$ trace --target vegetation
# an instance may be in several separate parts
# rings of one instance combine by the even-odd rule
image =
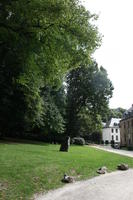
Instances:
[[[79,145],[85,145],[85,141],[84,138],[78,137],[76,137],[72,139],[72,144]]]
[[[105,121],[105,122],[110,120],[112,118],[122,118],[124,113],[124,112],[127,110],[123,108],[109,109],[108,107],[108,109],[104,116],[103,117],[103,121]]]
[[[0,137],[21,138],[27,138],[51,142],[60,142],[66,134],[72,137],[77,136],[85,137],[89,136],[89,140],[100,141],[101,123],[102,119],[107,115],[109,99],[111,98],[113,89],[112,83],[108,78],[107,72],[103,67],[99,67],[92,57],[92,53],[101,45],[101,37],[94,22],[97,18],[96,14],[92,14],[83,7],[79,0],[35,0],[31,1],[27,0],[1,0],[0,3]],[[29,199],[34,193],[44,191],[58,187],[63,184],[60,180],[65,172],[80,179],[91,177],[96,175],[96,170],[99,166],[106,165],[110,170],[114,170],[119,162],[125,161],[131,166],[133,166],[132,160],[121,156],[111,154],[86,147],[71,147],[69,153],[60,153],[58,145],[52,145],[36,143],[37,144],[20,144],[11,142],[8,144],[0,142],[0,199],[25,199]]]
[[[101,132],[102,126],[102,122],[101,124],[102,117],[105,113],[108,108],[108,104],[110,97],[111,99],[113,87],[111,82],[108,78],[106,70],[102,67],[99,70],[97,63],[93,60],[88,66],[75,69],[70,72],[67,77],[68,90],[67,97],[68,95],[67,114],[67,133],[72,136],[77,136],[75,135],[84,136],[87,134],[91,134],[94,132]]]
[[[31,144],[13,143],[0,143],[0,190],[2,186],[2,190],[0,192],[0,200],[11,200],[9,199],[17,200],[21,199],[24,200],[28,200],[36,193],[48,191],[48,190],[62,186],[64,184],[60,181],[65,173],[76,177],[77,180],[89,178],[97,175],[96,172],[97,169],[102,166],[106,166],[111,171],[116,170],[116,166],[121,163],[126,162],[131,167],[133,167],[133,159],[115,154],[99,150],[86,146],[82,147],[78,146],[73,146],[70,148],[68,153],[63,152],[59,152],[59,145],[49,145],[41,143]]]
[[[21,134],[32,131],[35,128],[49,127],[49,119],[50,121],[50,131],[53,126],[53,131],[61,129],[62,132],[63,119],[53,100],[49,93],[45,96],[43,92],[48,87],[57,89],[61,83],[66,72],[83,64],[87,64],[90,59],[91,55],[100,44],[100,37],[96,27],[91,22],[96,19],[96,16],[91,14],[80,4],[78,0],[60,0],[56,1],[46,0],[37,0],[31,1],[25,0],[21,1],[21,0],[8,1],[2,0],[0,4],[0,86],[0,115],[0,131],[2,134],[12,136]],[[55,111],[57,118],[53,122],[52,110]],[[46,119],[47,112],[50,112],[50,118]],[[46,110],[48,100],[50,111]],[[58,120],[60,124],[56,124]]]
[[[0,92],[0,133],[2,136],[26,138],[37,138],[37,133],[39,138],[46,137],[50,134],[54,136],[58,134],[79,135],[78,132],[72,133],[71,126],[75,127],[75,124],[70,123],[71,119],[69,117],[75,115],[72,105],[73,98],[71,94],[75,89],[79,89],[80,93],[76,95],[78,101],[75,105],[77,110],[76,116],[80,125],[79,132],[84,134],[101,130],[101,111],[104,112],[112,93],[112,86],[110,81],[107,77],[106,71],[102,68],[98,69],[98,64],[92,58],[92,53],[101,45],[101,37],[94,22],[98,17],[88,11],[81,5],[79,0],[60,0],[56,1],[46,0],[36,0],[32,1],[24,0],[17,0],[11,1],[5,0],[1,0],[0,7]],[[76,88],[74,85],[80,79],[81,87]],[[72,83],[73,76],[77,77],[76,82]],[[86,91],[82,89],[86,85]],[[77,119],[74,116],[73,120]]]

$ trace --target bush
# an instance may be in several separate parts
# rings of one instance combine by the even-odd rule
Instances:
[[[111,140],[111,146],[114,147],[115,141],[113,140]]]
[[[72,144],[81,145],[85,145],[85,141],[84,138],[78,137],[76,137],[72,139]]]
[[[107,141],[106,139],[105,144],[108,145],[109,143],[108,139]]]
[[[133,150],[133,146],[128,146],[128,150],[132,151]]]
[[[102,140],[101,143],[102,144],[104,145],[104,140]]]
[[[85,140],[85,145],[88,145],[93,143],[89,140]]]
[[[90,138],[92,142],[97,143],[95,144],[100,144],[101,138],[102,140],[102,136],[101,132],[96,131],[91,134],[91,138]]]

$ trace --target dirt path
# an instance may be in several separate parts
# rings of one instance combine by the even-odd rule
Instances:
[[[66,185],[65,187],[52,191],[45,195],[41,195],[35,198],[35,200],[119,200],[133,200],[133,170],[131,169],[127,171],[119,171],[100,176],[90,179],[86,181],[77,182],[73,184]]]

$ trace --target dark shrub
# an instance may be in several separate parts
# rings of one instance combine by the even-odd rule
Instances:
[[[84,138],[78,137],[76,137],[72,139],[72,144],[81,145],[85,145],[85,141]]]
[[[133,150],[133,146],[128,146],[128,150],[132,151]]]
[[[115,141],[113,140],[111,140],[111,146],[114,147]]]
[[[93,143],[89,140],[85,140],[85,145],[88,145]]]
[[[100,143],[102,139],[102,133],[100,132],[96,132],[98,131],[94,132],[91,134],[91,138],[90,138],[92,142],[97,143],[95,144],[100,144]]]
[[[104,140],[103,141],[102,139],[101,144],[104,144]]]
[[[109,143],[108,139],[107,141],[106,139],[105,144],[108,145]]]

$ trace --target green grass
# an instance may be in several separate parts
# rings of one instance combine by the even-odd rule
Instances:
[[[0,199],[5,200],[20,200],[18,199],[28,200],[36,193],[47,191],[54,188],[58,188],[64,184],[61,182],[62,177],[65,172],[70,175],[77,177],[77,180],[82,179],[86,179],[97,175],[96,172],[97,169],[102,166],[106,166],[111,171],[116,170],[117,165],[123,162],[128,163],[130,167],[133,167],[133,159],[115,154],[106,152],[101,150],[97,150],[93,148],[86,146],[82,147],[78,146],[71,146],[68,153],[63,152],[59,152],[59,145],[35,144],[9,143],[0,143],[0,182],[3,186],[0,186]]]

